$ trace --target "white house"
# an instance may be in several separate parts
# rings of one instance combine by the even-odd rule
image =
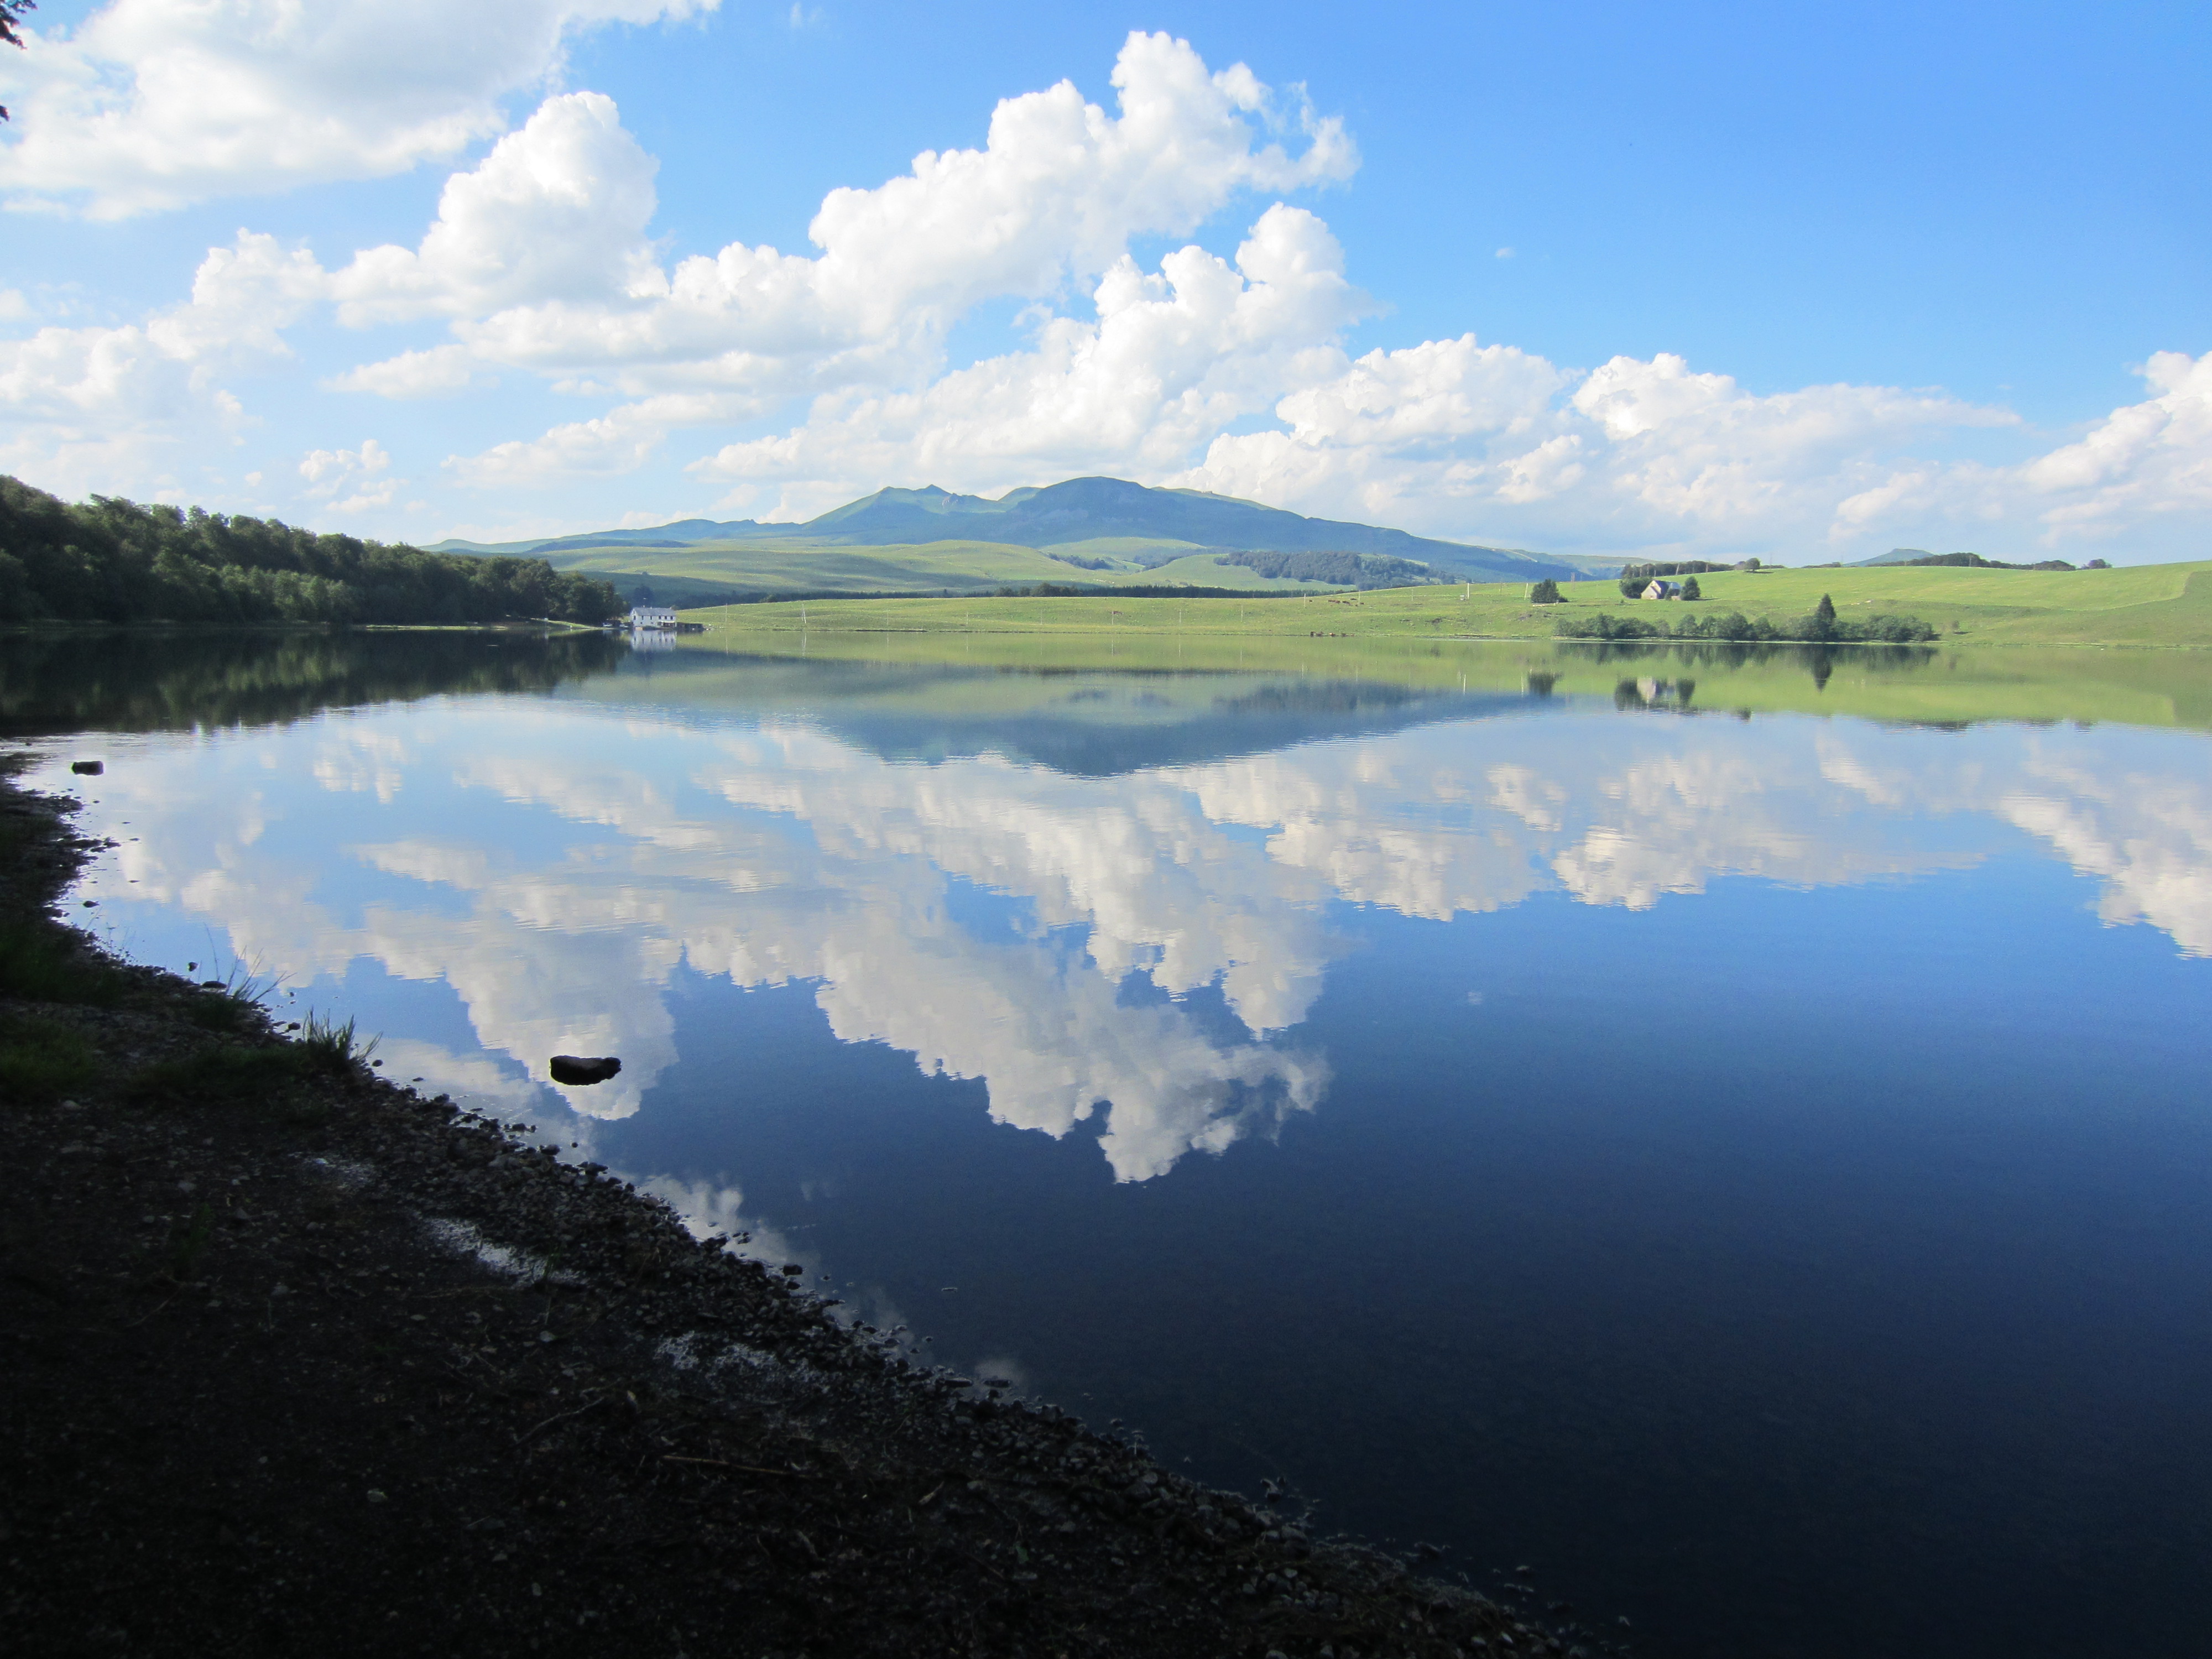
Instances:
[[[633,606],[628,616],[628,626],[633,629],[674,629],[678,625],[676,611],[672,607],[647,605]]]
[[[1680,598],[1681,591],[1680,584],[1662,579],[1654,579],[1641,596],[1646,599],[1675,599]]]

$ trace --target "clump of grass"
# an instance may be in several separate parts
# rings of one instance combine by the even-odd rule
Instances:
[[[272,1044],[228,1043],[141,1069],[129,1082],[130,1093],[143,1098],[163,1098],[191,1103],[235,1103],[260,1104],[284,1109],[294,1121],[319,1121],[321,1107],[300,1099],[297,1086],[315,1079],[349,1076],[367,1064],[379,1039],[358,1037],[355,1021],[335,1022],[309,1012],[296,1040]]]
[[[271,1096],[295,1083],[312,1068],[295,1045],[254,1047],[228,1044],[143,1067],[129,1080],[129,1093],[143,1098],[167,1098],[198,1103],[250,1100]]]
[[[185,1006],[186,1017],[204,1030],[239,1035],[260,1024],[266,1018],[268,1000],[277,988],[278,980],[275,975],[257,975],[240,963],[234,965],[221,986],[201,985]]]
[[[128,988],[127,976],[87,950],[58,925],[36,918],[15,918],[0,923],[0,994],[33,1000],[110,1006],[121,1000]]]
[[[380,1042],[380,1037],[358,1038],[356,1021],[349,1018],[342,1024],[325,1019],[310,1011],[295,1045],[311,1057],[311,1061],[318,1069],[338,1074],[368,1062]]]
[[[59,1021],[33,1017],[18,1017],[0,1024],[0,1094],[20,1101],[55,1099],[89,1081],[97,1068],[93,1044],[80,1032]]]

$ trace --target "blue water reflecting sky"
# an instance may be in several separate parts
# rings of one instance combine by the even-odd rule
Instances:
[[[1240,1485],[1287,1474],[1322,1502],[1322,1522],[1448,1544],[1473,1574],[1526,1560],[1588,1610],[1632,1616],[1659,1651],[1770,1654],[2134,1651],[2203,1626],[2212,1527],[2211,744],[2190,732],[1990,725],[1953,732],[1784,716],[1691,718],[1563,698],[1304,696],[1279,682],[1065,677],[1012,711],[915,670],[845,698],[763,665],[754,696],[690,698],[680,674],[532,696],[435,699],[240,730],[101,736],[87,825],[122,842],[84,885],[118,942],[148,960],[246,964],[382,1033],[386,1070],[556,1135],[781,1260],[801,1261],[878,1322],[912,1324],[949,1363],[993,1365],[1095,1419],[1126,1417],[1167,1457]],[[554,1052],[621,1054],[615,1084],[566,1091],[544,1080]],[[92,738],[47,744],[52,783]]]

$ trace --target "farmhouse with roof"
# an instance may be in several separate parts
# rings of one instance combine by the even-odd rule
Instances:
[[[1641,597],[1647,599],[1679,599],[1681,594],[1680,584],[1662,579],[1654,579],[1644,591]]]

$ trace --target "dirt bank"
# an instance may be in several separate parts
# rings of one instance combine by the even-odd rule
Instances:
[[[1248,1656],[1297,1659],[1618,1650],[1568,1627],[1553,1637],[1514,1610],[1368,1551],[1304,1535],[1293,1504],[1261,1504],[1198,1486],[1059,1412],[915,1367],[878,1332],[844,1329],[787,1273],[693,1239],[667,1207],[376,1077],[337,1035],[279,1031],[251,998],[114,961],[55,915],[85,848],[58,803],[0,781],[0,1095],[12,1186],[0,1224],[1,1626],[22,1654],[370,1654]]]

